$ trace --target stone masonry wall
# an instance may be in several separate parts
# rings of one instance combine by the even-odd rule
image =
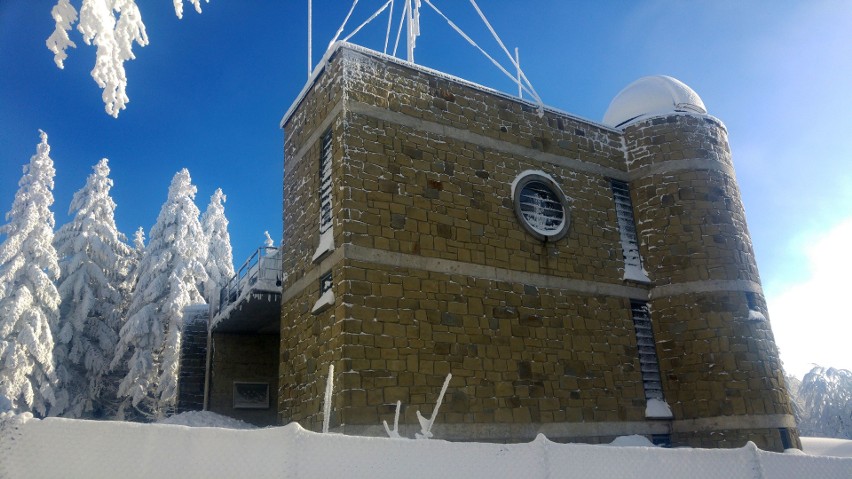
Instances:
[[[756,433],[754,437],[739,431],[727,431],[727,441],[738,447],[748,438],[763,447],[775,448],[780,439],[777,428],[794,428],[780,360],[768,319],[755,320],[750,313],[749,294],[755,311],[768,318],[744,211],[735,178],[725,129],[716,119],[683,115],[672,115],[643,121],[627,128],[625,134],[631,163],[632,191],[645,267],[653,283],[651,307],[665,391],[676,418],[689,419],[723,416],[743,416],[742,427],[749,421],[774,423],[771,441]],[[698,442],[702,446],[711,439],[704,438]]]
[[[344,341],[343,332],[344,305],[341,300],[342,264],[338,264],[332,270],[334,279],[335,305],[319,314],[312,313],[313,306],[319,297],[319,281],[311,281],[300,293],[282,303],[282,331],[280,345],[280,362],[279,423],[285,424],[291,421],[298,421],[303,427],[314,430],[321,430],[323,418],[321,413],[329,364],[335,364],[338,375],[345,370],[340,368]],[[338,385],[336,389],[333,423],[338,425],[337,414],[344,399]]]
[[[563,291],[503,281],[487,280],[460,274],[444,274],[403,267],[391,267],[356,261],[346,261],[343,302],[346,306],[343,334],[344,340],[340,394],[353,396],[340,411],[340,421],[348,425],[379,425],[382,419],[392,422],[395,402],[399,400],[407,407],[403,422],[417,424],[414,410],[431,411],[447,373],[454,374],[437,422],[459,424],[580,422],[589,421],[643,421],[645,404],[628,299],[611,297],[574,295]]]
[[[283,222],[285,226],[283,234],[283,268],[287,275],[282,288],[286,290],[303,276],[312,266],[311,259],[319,243],[319,204],[318,200],[320,137],[328,127],[334,129],[332,150],[334,167],[339,168],[342,156],[340,115],[344,94],[341,88],[339,62],[331,62],[284,126],[285,138],[284,182],[283,187]],[[333,205],[335,222],[339,221],[339,202]],[[331,176],[336,183],[340,175],[336,170]],[[340,244],[340,238],[335,238],[336,244]]]
[[[276,393],[278,389],[278,358],[279,344],[277,335],[249,334],[234,334],[214,333],[212,337],[213,350],[208,409],[211,411],[261,426],[276,424]],[[234,409],[233,381],[248,382],[261,382],[269,384],[270,407],[266,409]]]
[[[371,105],[379,109],[402,114],[407,117],[452,127],[491,139],[531,148],[545,154],[551,154],[621,171],[625,171],[624,156],[620,135],[609,129],[563,114],[538,110],[535,106],[504,97],[496,92],[485,91],[480,87],[472,88],[457,80],[451,80],[392,62],[385,62],[355,51],[346,50],[344,60],[346,64],[344,78],[347,100],[351,103]]]
[[[644,264],[656,286],[702,280],[726,280],[739,279],[760,283],[744,211],[734,173],[724,127],[711,119],[674,115],[667,118],[655,118],[628,128],[625,135],[631,156],[632,192],[637,219],[637,231],[642,239]]]

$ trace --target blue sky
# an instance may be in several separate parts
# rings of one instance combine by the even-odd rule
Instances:
[[[852,262],[848,253],[852,231],[852,172],[849,167],[852,95],[848,94],[852,72],[852,3],[844,1],[774,2],[704,1],[593,2],[480,0],[480,5],[508,47],[519,47],[524,71],[546,104],[598,122],[617,91],[641,76],[666,73],[686,83],[701,96],[710,113],[726,123],[775,334],[787,369],[801,376],[811,362],[852,369],[852,353],[848,352],[850,309],[842,301]],[[307,2],[211,0],[199,16],[187,4],[183,20],[177,20],[169,0],[139,2],[151,45],[133,48],[138,59],[126,63],[130,103],[117,120],[104,113],[100,90],[90,76],[95,53],[74,30],[70,37],[79,47],[70,51],[63,71],[56,68],[44,42],[54,28],[50,13],[53,0],[0,1],[0,210],[8,212],[23,166],[35,151],[39,127],[48,133],[57,172],[54,209],[58,224],[66,223],[69,201],[100,157],[110,158],[119,229],[129,235],[141,225],[147,232],[154,223],[173,173],[186,166],[199,190],[196,201],[202,211],[217,186],[228,195],[227,210],[237,266],[262,242],[264,229],[281,239],[281,193],[283,133],[277,125],[307,78],[306,37]],[[511,94],[517,88],[424,5],[416,62]],[[314,0],[314,62],[318,61],[352,4],[347,1]],[[502,54],[467,1],[432,0],[495,58]],[[387,17],[382,15],[352,41],[381,50]],[[346,31],[350,31],[382,4],[380,0],[360,0]]]

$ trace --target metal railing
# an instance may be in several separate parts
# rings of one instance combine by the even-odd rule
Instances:
[[[220,291],[217,314],[238,300],[246,289],[252,289],[256,286],[265,286],[267,290],[271,286],[276,287],[279,291],[282,283],[281,263],[278,254],[278,247],[261,246],[247,259]]]

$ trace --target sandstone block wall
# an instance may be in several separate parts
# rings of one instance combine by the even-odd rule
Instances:
[[[212,365],[209,389],[208,410],[261,426],[275,424],[277,419],[276,408],[278,385],[278,365],[279,350],[278,337],[274,335],[252,334],[236,334],[214,333],[212,337]],[[269,383],[270,408],[260,409],[248,409],[234,408],[234,381]]]

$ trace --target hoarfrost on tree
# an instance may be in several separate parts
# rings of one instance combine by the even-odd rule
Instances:
[[[135,287],[138,276],[138,267],[145,249],[145,235],[144,230],[141,226],[134,232],[133,242],[133,246],[130,252],[128,263],[128,270],[123,287],[127,291],[128,295]],[[125,306],[124,311],[126,312],[127,308]]]
[[[55,329],[58,317],[60,298],[54,283],[60,272],[56,251],[52,245],[55,220],[51,210],[55,172],[46,133],[40,132],[41,140],[29,164],[25,166],[11,209],[6,215],[7,223],[0,227],[0,235],[5,235],[5,239],[0,245],[0,396],[18,412],[31,411],[41,416],[60,413],[64,408],[67,399],[59,389],[53,354]]]
[[[124,62],[136,58],[132,50],[134,42],[143,47],[148,44],[148,38],[141,14],[135,0],[81,0],[79,13],[69,0],[58,0],[51,12],[56,27],[46,41],[47,48],[54,53],[54,61],[60,69],[64,68],[68,47],[76,48],[76,44],[70,39],[68,33],[76,22],[85,44],[96,46],[96,60],[91,75],[101,89],[106,112],[112,116],[117,118],[120,111],[126,108],[129,98],[126,93],[127,80]],[[183,7],[183,0],[173,0],[176,15],[182,19]],[[200,0],[188,0],[194,5],[197,12],[201,13]]]
[[[86,410],[109,415],[107,404],[115,404],[115,385],[109,384],[107,372],[116,347],[122,314],[121,308],[125,301],[123,284],[128,272],[131,250],[116,225],[114,215],[116,205],[110,195],[112,185],[107,158],[95,165],[84,187],[74,194],[69,210],[75,217],[57,231],[53,241],[60,259],[61,274],[58,285],[61,300],[59,324],[55,350],[58,376],[61,384],[70,397],[65,416],[80,417]]]
[[[218,188],[211,197],[210,202],[201,219],[202,228],[207,238],[208,246],[208,254],[205,264],[208,277],[204,293],[209,301],[218,301],[220,292],[234,274],[233,257],[228,227],[229,223],[225,215],[224,204],[228,197]]]
[[[119,394],[127,399],[142,414],[149,417],[162,417],[174,404],[176,396],[177,378],[184,308],[191,304],[205,303],[198,286],[208,279],[203,263],[207,255],[207,243],[199,219],[199,211],[194,202],[196,191],[187,170],[183,169],[175,175],[170,186],[167,200],[162,207],[156,223],[151,229],[149,241],[139,265],[137,283],[132,295],[127,321],[121,329],[119,343],[111,365],[114,369],[122,363],[126,364],[127,373],[119,385]]]
[[[848,439],[852,439],[852,371],[828,367],[815,366],[810,372],[805,375],[798,389],[798,396],[803,404],[802,416],[799,426],[802,432],[807,435]]]

